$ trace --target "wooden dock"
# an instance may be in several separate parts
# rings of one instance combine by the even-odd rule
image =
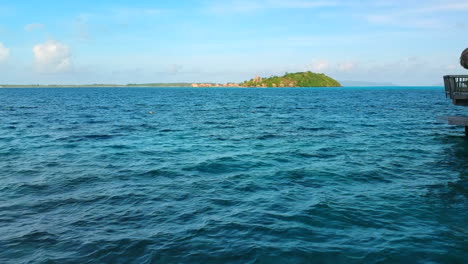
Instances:
[[[454,105],[464,106],[468,106],[468,75],[448,75],[444,77],[444,81],[446,97],[451,99]],[[450,116],[441,118],[447,121],[449,125],[461,126],[465,126],[465,135],[468,136],[468,116]]]
[[[444,77],[444,81],[446,96],[452,100],[453,104],[463,106],[468,106],[468,75],[448,75]]]

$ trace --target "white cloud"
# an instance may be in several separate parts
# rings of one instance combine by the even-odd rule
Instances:
[[[448,11],[455,11],[459,12],[468,11],[468,2],[465,2],[461,1],[459,2],[455,2],[447,3],[425,7],[413,10],[410,10],[410,12],[423,13],[441,12]]]
[[[442,82],[442,76],[449,74],[464,74],[463,68],[456,63],[457,59],[447,58],[429,57],[425,55],[414,55],[416,56],[402,57],[395,56],[379,60],[360,60],[355,62],[355,67],[347,71],[342,71],[343,68],[340,69],[340,65],[344,65],[347,63],[338,63],[336,67],[332,66],[326,73],[338,80],[348,80],[374,82],[386,82],[395,83],[401,85],[434,85]]]
[[[453,65],[447,65],[446,68],[448,70],[455,70],[459,68],[459,66],[457,65],[451,64]]]
[[[306,0],[298,1],[292,1],[277,0],[273,1],[268,1],[267,4],[272,8],[312,8],[327,7],[339,5],[334,1],[304,1]]]
[[[25,25],[24,29],[27,31],[31,31],[38,30],[45,28],[45,25],[44,24],[36,23],[33,23]]]
[[[390,12],[374,12],[373,14],[364,16],[369,23],[394,26],[416,28],[424,28],[435,29],[448,27],[449,25],[442,20],[440,16],[442,13],[453,12],[464,12],[468,11],[468,0],[461,0],[456,2],[452,2],[446,1],[445,3],[435,4],[429,2],[424,5],[418,6],[400,6],[395,9],[390,9]]]
[[[63,72],[67,71],[71,69],[71,57],[70,50],[68,46],[62,43],[58,42],[54,40],[50,40],[44,43],[38,44],[33,47],[33,51],[35,59],[35,64],[36,68],[39,72],[46,73],[54,73]]]
[[[168,72],[171,74],[176,74],[180,73],[183,68],[183,65],[177,64],[173,64],[171,65],[170,66]]]
[[[294,9],[315,8],[335,6],[339,4],[335,1],[325,0],[293,0],[289,1],[279,0],[235,0],[231,1],[225,1],[227,2],[215,1],[211,2],[207,9],[209,12],[217,14],[236,13],[245,13],[269,9],[279,9],[283,8]]]
[[[354,62],[343,62],[338,65],[338,70],[340,71],[347,72],[351,71],[355,69],[356,65]]]
[[[157,17],[164,12],[160,9],[150,8],[136,8],[126,7],[124,8],[112,8],[104,11],[104,12],[97,14],[85,14],[90,18],[95,18],[97,17],[101,19],[107,19],[130,22],[133,20],[137,19]]]
[[[253,1],[252,2],[248,1],[231,1],[233,2],[226,3],[216,2],[207,7],[208,12],[216,14],[237,13],[246,13],[258,10],[263,8],[263,7],[260,3]]]
[[[10,54],[10,49],[5,47],[3,44],[3,43],[0,42],[0,63],[5,61],[9,58]]]
[[[357,70],[357,63],[353,61],[347,61],[336,63],[338,62],[333,62],[326,60],[317,60],[319,61],[315,61],[311,64],[306,66],[304,70],[308,70],[319,73],[326,73],[330,74],[335,73],[348,73],[353,72]]]
[[[319,60],[321,61],[317,61],[306,67],[310,70],[314,72],[322,73],[330,69],[330,64],[329,62],[324,60]]]
[[[415,28],[424,28],[431,29],[442,28],[446,25],[438,19],[431,19],[412,16],[406,16],[402,14],[392,14],[390,15],[371,15],[367,16],[367,21],[374,24],[378,24],[394,26],[402,27]]]

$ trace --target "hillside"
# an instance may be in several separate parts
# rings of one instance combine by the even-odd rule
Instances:
[[[256,77],[248,81],[246,81],[240,84],[241,87],[341,87],[341,84],[337,81],[323,74],[314,73],[309,71],[308,72],[288,73],[281,77],[275,76],[268,78],[264,78]]]

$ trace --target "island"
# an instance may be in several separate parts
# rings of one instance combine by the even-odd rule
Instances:
[[[274,76],[267,78],[256,77],[248,81],[239,84],[240,87],[341,87],[341,84],[337,81],[326,75],[321,73],[315,73],[308,71],[307,72],[287,73],[283,76],[279,77],[278,76]]]

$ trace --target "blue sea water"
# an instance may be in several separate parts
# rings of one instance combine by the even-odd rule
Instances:
[[[437,121],[438,116],[465,114],[468,109],[451,105],[442,88],[422,87],[418,88],[388,87],[387,88],[271,89],[114,88],[0,89],[0,263],[468,263],[468,142],[461,127],[452,127]]]

